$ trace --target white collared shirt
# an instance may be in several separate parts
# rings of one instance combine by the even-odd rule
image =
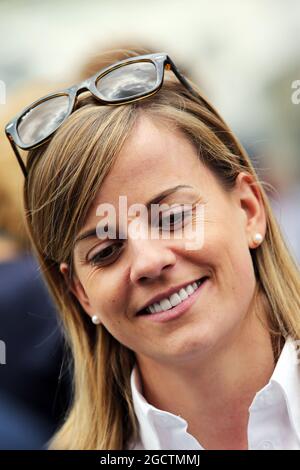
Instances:
[[[269,383],[256,394],[249,409],[248,436],[248,448],[252,450],[262,449],[267,450],[300,450],[300,365],[299,354],[296,349],[296,342],[288,338],[281,353]],[[134,409],[139,423],[140,436],[138,442],[131,443],[128,448],[135,450],[200,450],[204,449],[195,437],[187,432],[188,422],[181,417],[159,409],[148,403],[141,393],[141,378],[136,364],[131,372],[131,386]]]

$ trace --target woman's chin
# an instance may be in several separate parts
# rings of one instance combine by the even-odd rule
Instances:
[[[160,352],[160,357],[165,356],[165,360],[174,361],[178,364],[181,362],[189,362],[195,360],[200,361],[206,358],[209,353],[217,346],[218,341],[215,332],[211,331],[212,329],[203,325],[203,327],[195,330],[194,327],[193,333],[186,336],[181,332],[181,337],[171,343],[168,343]]]

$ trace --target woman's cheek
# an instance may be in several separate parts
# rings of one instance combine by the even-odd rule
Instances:
[[[115,292],[110,295],[108,292],[108,288],[104,290],[98,290],[97,295],[98,300],[97,303],[100,313],[105,319],[108,323],[117,325],[121,322],[123,317],[125,317],[125,312],[124,308],[125,302],[125,298],[122,302],[122,296],[120,292]]]

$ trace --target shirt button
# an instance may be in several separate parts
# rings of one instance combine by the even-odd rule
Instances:
[[[270,441],[266,441],[262,442],[259,446],[258,449],[265,450],[273,450],[274,448],[274,446],[272,442]]]

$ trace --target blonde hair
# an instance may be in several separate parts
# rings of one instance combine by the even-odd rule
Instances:
[[[266,212],[267,224],[265,240],[257,249],[251,251],[257,281],[256,294],[260,294],[269,312],[269,326],[273,342],[279,355],[283,339],[290,335],[295,339],[300,337],[300,279],[298,270],[288,251],[274,217],[265,191],[257,176],[249,158],[228,127],[216,111],[195,98],[178,83],[167,79],[158,94],[144,100],[121,106],[100,106],[92,96],[82,96],[77,109],[60,128],[49,143],[28,153],[28,167],[29,175],[24,188],[24,197],[28,229],[42,269],[61,316],[67,340],[72,352],[74,372],[74,393],[73,402],[65,421],[51,443],[51,448],[62,449],[126,449],[129,442],[138,438],[138,427],[131,396],[130,375],[135,359],[134,353],[116,340],[102,325],[95,327],[70,289],[66,289],[66,284],[58,265],[63,261],[72,265],[72,254],[74,238],[83,224],[89,208],[103,180],[110,170],[125,140],[133,130],[136,122],[141,113],[157,120],[166,120],[172,123],[192,141],[202,162],[216,175],[221,185],[229,191],[233,188],[238,174],[243,170],[252,175],[261,193]]]

